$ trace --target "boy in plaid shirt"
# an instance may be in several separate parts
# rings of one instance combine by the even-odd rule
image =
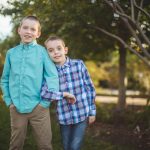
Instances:
[[[95,120],[96,113],[95,98],[96,94],[95,91],[94,86],[87,70],[82,60],[78,60],[72,59],[66,56],[68,49],[65,45],[64,41],[60,38],[56,36],[51,36],[45,41],[45,45],[47,49],[49,55],[52,60],[55,64],[58,71],[60,88],[60,92],[49,92],[46,83],[43,85],[41,93],[42,98],[47,100],[49,101],[53,101],[53,100],[57,101],[57,111],[60,128],[64,150],[80,150],[81,144],[83,140],[84,134],[88,123],[90,124],[94,122]],[[64,97],[65,92],[66,94],[67,92],[66,100]],[[70,101],[68,100],[70,97]],[[67,94],[70,93],[70,95]]]

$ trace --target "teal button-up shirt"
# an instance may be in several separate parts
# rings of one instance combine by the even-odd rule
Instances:
[[[55,66],[51,60],[50,59],[47,53],[45,48],[40,45],[38,45],[35,40],[34,42],[33,42],[29,44],[25,44],[21,43],[21,44],[9,50],[8,51],[6,55],[5,62],[1,79],[1,85],[3,94],[3,98],[7,106],[11,105],[9,104],[14,104],[18,112],[23,113],[29,113],[39,104],[46,108],[50,106],[50,102],[44,101],[41,99],[40,94],[43,79],[45,79],[49,87],[49,91],[58,91],[59,89],[59,81],[57,71]]]

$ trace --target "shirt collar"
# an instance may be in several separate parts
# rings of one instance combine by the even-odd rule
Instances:
[[[63,69],[67,67],[70,67],[70,58],[68,57],[66,57],[66,60],[64,64],[60,66],[61,65],[56,65],[56,66],[58,70]]]
[[[27,44],[21,42],[20,45],[22,47],[24,48],[22,49],[27,49],[36,45],[37,43],[37,41],[35,40]]]

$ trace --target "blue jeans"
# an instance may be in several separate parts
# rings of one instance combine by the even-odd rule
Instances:
[[[64,150],[80,150],[80,149],[83,139],[86,127],[87,127],[87,120],[84,121],[76,124],[68,125],[60,125],[60,129],[62,137],[62,139]]]

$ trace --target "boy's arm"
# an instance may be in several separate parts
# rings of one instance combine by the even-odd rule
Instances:
[[[56,91],[52,92],[54,91],[49,91],[48,88],[47,84],[45,81],[44,83],[41,90],[41,95],[42,99],[44,99],[48,101],[52,101],[57,100],[55,101],[60,100],[64,99],[63,98],[63,93],[61,92],[54,92]]]
[[[87,94],[90,107],[90,112],[89,116],[95,116],[96,114],[96,109],[95,100],[96,94],[94,86],[89,74],[87,69],[82,60],[81,62],[81,66],[83,78],[84,84],[86,88],[88,93]]]
[[[46,49],[44,49],[43,52],[44,68],[43,68],[44,70],[43,71],[44,79],[47,83],[48,87],[48,91],[59,91],[59,80],[57,70],[54,63],[52,61],[48,55],[46,51]],[[40,103],[41,105],[45,107],[49,107],[50,103],[51,102],[45,101],[42,100]]]
[[[2,75],[1,80],[1,87],[3,94],[3,99],[8,107],[9,106],[12,104],[12,101],[10,97],[9,86],[9,82],[10,68],[11,68],[9,54],[8,52],[6,55],[4,66]]]
[[[59,91],[59,82],[58,73],[55,65],[52,61],[50,57],[48,55],[45,49],[44,54],[44,78],[47,83],[48,87],[48,90],[51,91]]]
[[[67,92],[56,92],[50,91],[49,92],[48,87],[46,83],[46,81],[42,87],[41,93],[41,97],[45,100],[50,101],[56,101],[63,100],[64,97],[69,103],[74,104],[76,102],[76,98],[74,97],[75,96]]]

